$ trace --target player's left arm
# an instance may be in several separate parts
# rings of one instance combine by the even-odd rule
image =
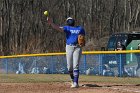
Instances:
[[[82,27],[81,30],[78,36],[78,43],[81,47],[85,46],[85,31]]]
[[[85,30],[82,26],[81,29],[81,30],[79,34],[83,35],[84,37],[85,35]]]

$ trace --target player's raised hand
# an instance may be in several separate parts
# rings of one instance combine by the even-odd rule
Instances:
[[[48,20],[49,12],[48,11],[44,11],[44,14],[47,18],[47,22]]]
[[[49,17],[47,17],[47,21],[50,26],[53,22],[51,18]]]

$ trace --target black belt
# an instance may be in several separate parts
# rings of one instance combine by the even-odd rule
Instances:
[[[72,46],[77,46],[79,44],[66,44]]]

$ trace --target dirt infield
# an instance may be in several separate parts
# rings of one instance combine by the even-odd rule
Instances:
[[[140,93],[140,86],[139,84],[135,85],[120,84],[116,84],[114,83],[115,84],[103,83],[105,84],[101,83],[87,82],[80,82],[80,87],[78,88],[70,88],[70,83],[68,82],[49,82],[47,83],[0,83],[0,93]]]

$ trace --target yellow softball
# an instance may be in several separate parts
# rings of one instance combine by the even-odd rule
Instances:
[[[44,15],[47,16],[48,16],[48,11],[44,11]]]

